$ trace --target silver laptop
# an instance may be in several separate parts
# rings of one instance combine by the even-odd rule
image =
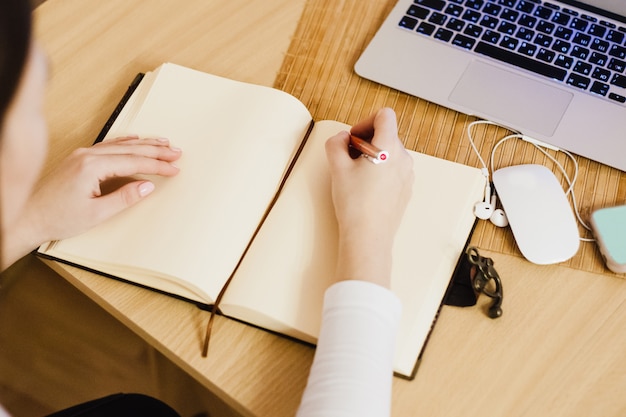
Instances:
[[[399,0],[354,67],[360,76],[461,112],[492,121],[536,139],[626,172],[626,0],[561,0]]]

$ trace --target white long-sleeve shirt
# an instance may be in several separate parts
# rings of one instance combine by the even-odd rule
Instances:
[[[397,328],[400,316],[401,306],[400,300],[386,288],[363,281],[342,281],[333,285],[326,291],[324,303],[322,326],[314,359],[305,391],[297,415],[299,417],[386,417],[390,415],[391,406],[392,366]]]

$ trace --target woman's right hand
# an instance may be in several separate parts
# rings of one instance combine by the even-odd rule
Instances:
[[[339,261],[337,267],[337,279],[360,279],[374,282],[385,286],[389,285],[391,266],[391,251],[396,233],[411,195],[413,180],[413,160],[404,147],[398,137],[396,116],[392,109],[383,108],[352,127],[351,132],[341,132],[329,139],[326,144],[326,151],[331,171],[333,200],[340,231],[339,252]],[[384,163],[374,164],[364,158],[353,159],[349,156],[348,149],[350,134],[369,141],[374,145],[389,152],[389,157]]]

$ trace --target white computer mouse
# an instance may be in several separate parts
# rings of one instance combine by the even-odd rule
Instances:
[[[575,255],[579,248],[580,238],[575,217],[571,206],[560,183],[551,170],[542,165],[530,164],[522,164],[499,169],[493,173],[493,183],[499,199],[506,214],[517,245],[524,257],[533,263],[543,265],[563,262]]]

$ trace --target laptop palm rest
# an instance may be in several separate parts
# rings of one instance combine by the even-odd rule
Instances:
[[[573,94],[481,61],[473,60],[468,66],[449,97],[450,101],[471,110],[466,112],[514,128],[522,126],[526,128],[523,133],[537,132],[547,136],[552,136],[574,95]]]

